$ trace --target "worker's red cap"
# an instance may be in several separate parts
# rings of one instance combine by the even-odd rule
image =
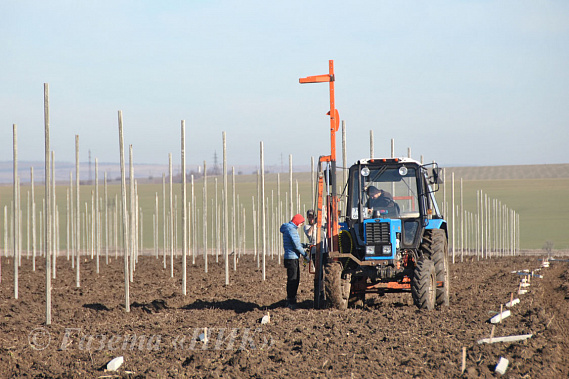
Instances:
[[[298,226],[305,221],[304,217],[300,214],[296,214],[292,219],[291,221],[297,226]]]

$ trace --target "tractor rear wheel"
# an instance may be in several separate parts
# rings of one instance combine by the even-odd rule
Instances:
[[[342,266],[340,262],[333,261],[325,263],[324,272],[324,287],[327,304],[329,307],[343,310],[347,309],[350,290],[350,279],[342,279]]]
[[[423,257],[422,259],[418,260],[416,264],[411,285],[411,290],[414,303],[418,308],[430,310],[434,309],[436,300],[436,277],[435,266],[432,260]]]

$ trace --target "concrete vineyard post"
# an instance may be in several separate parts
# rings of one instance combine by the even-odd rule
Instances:
[[[461,261],[465,260],[464,259],[463,257],[465,253],[467,256],[468,254],[469,249],[468,251],[469,246],[468,245],[469,241],[468,236],[469,229],[468,218],[469,216],[467,211],[463,211],[462,215],[460,216],[463,218],[464,234],[463,240],[464,244],[464,248],[462,253],[461,256]]]
[[[129,206],[127,211],[127,215],[129,218],[129,223],[128,236],[129,242],[128,246],[129,248],[128,252],[129,258],[129,272],[130,282],[133,282],[134,278],[135,260],[135,242],[136,230],[135,219],[136,215],[135,208],[134,170],[133,155],[133,148],[132,143],[129,147]]]
[[[30,168],[31,192],[31,197],[32,205],[31,203],[32,213],[31,221],[32,223],[32,232],[31,230],[32,238],[32,268],[35,273],[36,267],[35,268],[36,251],[36,220],[35,197],[34,173],[33,166],[32,165]]]
[[[311,181],[311,189],[312,191],[311,196],[312,194],[311,200],[312,208],[315,208],[314,204],[315,202],[315,163],[314,158],[315,157],[311,156],[311,169],[310,173]],[[280,202],[280,185],[279,187],[279,195],[277,201],[279,204]],[[346,182],[346,178],[344,178],[344,183]],[[344,171],[344,175],[345,177],[345,173]]]
[[[289,220],[292,219],[293,215],[293,167],[292,154],[290,154],[289,157],[289,194],[288,198],[289,204]],[[262,172],[262,175],[264,175],[264,172]],[[264,205],[263,208],[264,210]]]
[[[21,199],[21,187],[20,178],[18,174],[17,186],[18,208],[18,226],[17,224],[18,230],[18,265],[21,266],[22,250],[22,220]]]
[[[219,263],[219,242],[220,244],[219,235],[219,209],[217,187],[217,175],[213,180],[214,185],[215,201],[212,198],[212,206],[213,210],[212,221],[212,226],[211,230],[212,234],[212,249],[215,249],[215,263]]]
[[[105,257],[106,263],[108,266],[109,260],[109,231],[108,208],[108,198],[107,177],[107,173],[105,170],[104,177],[104,198],[105,220]]]
[[[207,236],[207,220],[208,222],[207,215],[208,215],[207,210],[207,165],[205,160],[203,163],[203,197],[202,195],[203,203],[203,231],[202,229],[203,237],[203,242],[202,240],[204,263],[204,269],[205,273],[208,273],[208,254],[207,249],[208,251]]]
[[[170,227],[169,232],[169,236],[170,244],[169,242],[170,256],[170,277],[174,277],[173,265],[174,251],[174,229],[173,225],[174,221],[173,206],[173,180],[172,175],[173,177],[172,162],[172,154],[170,153],[168,154],[169,162],[169,219],[169,223]]]
[[[256,193],[257,191],[256,204],[257,213],[256,224],[257,226],[260,225],[260,220],[261,216],[260,211],[260,206],[261,202],[260,195],[260,169],[256,171]],[[260,253],[260,237],[261,233],[257,233],[257,238],[255,241],[256,246],[256,250]],[[258,253],[257,258],[257,268],[260,268],[260,256]],[[278,183],[280,183],[279,178],[279,173],[277,173],[277,177]]]
[[[158,235],[159,237],[159,226],[158,228],[159,220],[159,205],[158,192],[155,192],[155,211],[154,218],[155,222],[154,229],[154,241],[155,255],[157,260],[159,257],[159,247],[158,249],[159,240]]]
[[[233,266],[235,272],[236,270],[237,259],[236,248],[236,198],[235,175],[235,169],[233,165],[232,167],[232,223],[232,244],[231,249],[233,256]]]
[[[241,243],[241,236],[240,214],[240,210],[239,212],[240,206],[239,195],[236,195],[237,198],[234,207],[235,211],[234,212],[235,223],[234,221],[234,229],[236,230],[235,237],[235,255],[237,256],[237,260],[241,257],[241,253],[240,249]]]
[[[196,215],[197,215],[195,202],[194,181],[194,176],[192,173],[191,177],[191,218],[192,222],[190,224],[194,226],[194,227],[190,229],[191,235],[192,236],[191,241],[192,250],[191,252],[192,260],[192,264],[195,265],[195,258],[197,250],[196,245],[197,238],[196,231],[197,230],[196,223]]]
[[[452,259],[453,265],[455,262],[455,194],[454,187],[455,189],[454,182],[454,172],[452,172],[451,175],[451,197],[452,221],[451,225],[452,231]]]
[[[51,208],[50,197],[50,131],[49,104],[49,84],[44,82],[44,115],[45,137],[45,190],[45,198],[46,206],[44,212],[45,221],[44,230],[44,234],[45,240],[44,244],[46,264],[46,325],[51,325],[52,316],[51,311],[51,261],[50,263],[51,254],[50,250],[51,244],[51,227],[50,212]]]
[[[8,237],[8,215],[7,206],[4,206],[4,220],[3,218],[4,224],[3,222],[4,228],[4,244],[3,246],[4,250],[4,254],[7,258],[8,254],[8,244],[9,246]]]
[[[464,216],[463,195],[463,178],[460,178],[460,209],[458,214],[460,215],[460,242],[461,258],[461,262],[463,262],[464,258]]]
[[[95,217],[95,232],[96,240],[95,238],[96,261],[96,273],[98,274],[100,271],[100,241],[99,236],[100,232],[99,211],[99,191],[98,162],[98,158],[95,158],[95,209],[93,210]]]
[[[68,262],[70,259],[70,224],[71,224],[70,219],[70,215],[69,211],[70,207],[69,201],[70,203],[70,197],[69,195],[70,191],[68,187],[66,190],[66,255]]]
[[[494,199],[494,201],[492,201],[492,216],[494,220],[493,220],[492,224],[493,228],[492,232],[493,236],[492,240],[493,242],[494,256],[499,256],[498,251],[498,199]]]
[[[262,215],[261,220],[262,238],[261,236],[262,242],[262,280],[265,281],[266,279],[266,222],[265,199],[265,188],[264,165],[264,154],[263,143],[261,140],[260,145],[260,151],[261,183],[262,211],[261,209]],[[292,155],[290,155],[290,168],[291,166],[290,177],[292,178]],[[292,179],[290,184],[292,187]]]
[[[223,204],[224,210],[222,218],[224,224],[223,228],[224,244],[225,270],[225,285],[229,285],[229,268],[228,245],[228,215],[227,192],[228,188],[227,177],[227,162],[226,139],[226,133],[225,131],[222,132],[223,148]]]
[[[52,278],[55,279],[56,277],[56,262],[58,251],[57,244],[58,228],[58,224],[56,216],[57,211],[57,207],[55,189],[55,155],[54,151],[51,151],[51,174],[50,178],[51,186],[51,200],[50,209],[51,213],[50,217],[52,218],[51,238],[52,244],[51,248],[52,256]]]
[[[489,238],[488,233],[490,220],[490,216],[488,213],[488,195],[484,193],[484,202],[483,206],[484,220],[484,249],[486,253],[486,258],[488,258],[489,257],[490,243],[488,242]]]
[[[188,201],[186,204],[188,222],[187,225],[187,229],[188,243],[187,247],[188,251],[188,254],[192,255],[192,250],[191,246],[193,240],[192,237],[192,226],[191,228],[192,223],[191,221],[193,216],[192,214],[191,201]]]
[[[510,241],[510,254],[515,257],[516,253],[516,211],[514,210],[510,210]]]
[[[28,189],[27,194],[27,210],[26,217],[27,215],[26,228],[27,245],[26,252],[26,257],[29,261],[30,249],[30,192]]]
[[[520,217],[518,213],[516,216],[516,226],[517,230],[516,235],[517,237],[516,246],[518,250],[516,255],[519,255],[520,237]]]
[[[53,274],[53,279],[55,279],[56,278],[55,259],[56,254],[58,254],[60,250],[60,246],[59,235],[60,231],[59,220],[59,212],[58,208],[55,208],[53,233],[53,246],[54,256],[53,263],[54,261],[53,267],[54,265]]]
[[[126,180],[124,148],[123,126],[122,115],[122,111],[118,111],[119,135],[120,162],[121,168],[121,198],[122,218],[123,246],[124,268],[125,301],[125,308],[126,312],[130,312],[130,299],[129,286],[130,282],[129,277],[129,257],[128,220]]]
[[[480,254],[482,259],[486,258],[485,257],[485,223],[484,200],[484,194],[482,190],[480,190],[480,197],[479,202],[480,212],[479,216],[480,232]]]
[[[173,226],[173,246],[174,256],[177,257],[178,255],[178,247],[177,243],[178,229],[178,200],[177,195],[178,194],[174,195],[174,200],[173,202],[174,206],[173,213],[174,217],[172,222]]]
[[[75,258],[74,260],[75,254],[75,219],[73,201],[73,174],[70,169],[69,176],[69,203],[70,225],[70,257],[72,268],[75,269]],[[35,210],[34,215],[35,217]]]
[[[83,245],[85,250],[88,251],[90,244],[90,234],[88,231],[89,222],[88,217],[88,204],[86,200],[84,204],[85,206],[85,211],[83,215],[83,228],[84,226],[83,233],[83,237],[84,235],[83,241]]]
[[[118,259],[118,251],[119,247],[118,243],[119,239],[119,227],[118,218],[120,210],[118,200],[118,194],[115,194],[115,211],[113,212],[114,230],[114,241],[115,259]]]
[[[369,138],[370,148],[370,159],[373,159],[374,155],[374,139],[373,130],[370,130]]]
[[[138,263],[139,256],[144,253],[144,214],[141,207],[138,206],[139,202],[139,199],[137,194],[137,198],[136,202],[137,204],[138,223],[136,223],[140,226],[138,226],[139,233],[137,234],[138,248],[137,253],[136,260]]]
[[[166,196],[165,173],[163,173],[162,176],[162,190],[163,216],[162,220],[163,240],[163,268],[166,269],[166,240],[167,242],[166,233]]]
[[[277,220],[282,221],[283,214],[281,197],[281,192],[280,175],[281,174],[277,173],[277,205],[278,203]],[[279,254],[279,264],[280,262],[280,249],[278,250]],[[313,189],[313,193],[314,191],[314,183],[312,183]],[[314,162],[313,158],[311,162]]]
[[[214,207],[215,211],[215,227],[211,230],[216,232],[215,233],[215,239],[216,259],[216,263],[219,263],[220,243],[220,241],[221,243],[219,230],[220,230],[219,204],[218,197],[218,179],[216,176],[214,181],[215,185],[215,203]]]
[[[76,204],[75,208],[76,214],[75,245],[76,271],[76,287],[80,287],[80,249],[81,224],[80,201],[80,187],[79,164],[79,135],[75,135],[75,140],[76,176],[75,178],[76,180],[75,188],[76,194],[75,198]]]
[[[295,191],[296,208],[296,212],[294,213],[301,213],[300,206],[300,198],[298,184],[298,179],[296,179],[295,182]]]
[[[270,252],[271,260],[274,259],[274,248],[273,239],[274,235],[273,233],[274,227],[273,229],[274,223],[274,214],[273,210],[274,204],[273,190],[271,190],[271,197],[269,202],[269,197],[267,197],[267,215],[268,235],[267,239],[268,249]]]
[[[395,156],[395,144],[394,139],[391,139],[391,158],[394,158]],[[391,188],[391,192],[392,194],[395,193],[395,183],[392,183]],[[421,166],[423,164],[422,160],[421,162]]]
[[[94,227],[95,229],[94,208],[94,190],[91,190],[91,209],[92,211],[89,217],[89,210],[87,204],[85,209],[86,213],[85,212],[87,222],[86,227],[88,230],[89,235],[88,244],[92,261],[94,258],[94,236],[95,232]]]
[[[12,214],[13,220],[13,250],[14,272],[14,298],[18,300],[18,279],[19,275],[18,270],[19,266],[18,247],[18,239],[19,241],[18,230],[19,202],[18,195],[18,176],[17,153],[17,125],[13,123],[13,205],[13,210]],[[49,152],[47,158],[49,163]]]
[[[182,250],[182,294],[185,296],[187,293],[187,219],[186,204],[187,200],[186,189],[186,172],[185,143],[185,120],[181,120],[181,167],[182,181],[181,185],[182,201],[182,223],[183,227]]]
[[[217,257],[216,246],[216,238],[215,234],[216,228],[216,216],[215,199],[212,198],[210,201],[211,217],[210,216],[211,222],[211,229],[210,238],[211,245],[210,249],[211,255],[215,254],[217,259]]]
[[[343,177],[343,186],[347,181],[348,174],[347,157],[347,138],[346,133],[347,133],[345,120],[342,120],[342,155]],[[315,195],[314,176],[314,157],[311,157],[312,165],[311,175],[312,179],[312,194],[311,203],[314,202]],[[312,205],[311,208],[315,208]]]
[[[477,191],[476,210],[476,254],[478,261],[480,258],[480,245],[481,247],[480,240],[480,190]]]
[[[252,198],[252,215],[253,245],[254,260],[257,262],[257,267],[259,267],[259,261],[257,255],[257,245],[256,241],[257,237],[257,229],[256,218],[255,203],[255,199],[253,195]]]
[[[247,246],[246,245],[246,211],[244,205],[242,208],[242,240],[243,248],[242,246],[243,254],[245,254]]]
[[[442,172],[443,192],[442,190],[443,195],[442,212],[444,217],[446,217],[448,216],[447,211],[447,206],[446,187],[446,168],[444,168],[443,167]]]

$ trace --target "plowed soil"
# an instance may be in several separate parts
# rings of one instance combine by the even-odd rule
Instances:
[[[451,286],[450,307],[426,312],[413,306],[410,293],[367,296],[364,308],[344,310],[312,310],[312,276],[302,270],[298,309],[285,308],[285,269],[275,260],[267,259],[266,282],[251,256],[241,257],[235,272],[231,261],[230,286],[225,286],[224,264],[211,257],[207,275],[200,258],[196,265],[188,264],[188,294],[183,296],[181,286],[181,259],[175,259],[174,278],[170,277],[170,267],[164,268],[162,258],[140,257],[130,289],[131,312],[125,313],[123,263],[120,257],[107,265],[102,261],[99,275],[90,257],[85,257],[81,267],[82,286],[77,289],[71,263],[61,256],[58,261],[57,278],[53,280],[52,325],[45,326],[45,270],[39,259],[36,272],[32,272],[30,260],[23,258],[19,278],[19,299],[14,299],[12,261],[3,257],[0,290],[0,377],[39,377],[43,378],[108,377],[253,377],[408,378],[492,377],[499,358],[504,356],[510,363],[505,377],[556,378],[569,377],[569,265],[558,260],[538,272],[544,278],[533,278],[527,294],[517,295],[521,276],[511,271],[540,268],[542,262],[536,257],[500,258],[451,264]],[[522,301],[511,309],[512,315],[495,326],[494,336],[534,334],[523,342],[478,344],[478,339],[490,337],[493,325],[488,321],[511,296],[511,292]],[[118,356],[124,356],[124,364],[115,372],[105,371],[106,363]],[[462,348],[466,350],[466,366],[462,374]],[[207,342],[199,340],[205,328],[209,329]],[[270,314],[270,322],[262,325],[259,319]]]

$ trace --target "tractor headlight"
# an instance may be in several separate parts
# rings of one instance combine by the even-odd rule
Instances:
[[[382,251],[384,255],[391,254],[391,246],[389,245],[384,245],[382,249]]]
[[[366,246],[366,255],[371,255],[375,254],[375,246]]]

